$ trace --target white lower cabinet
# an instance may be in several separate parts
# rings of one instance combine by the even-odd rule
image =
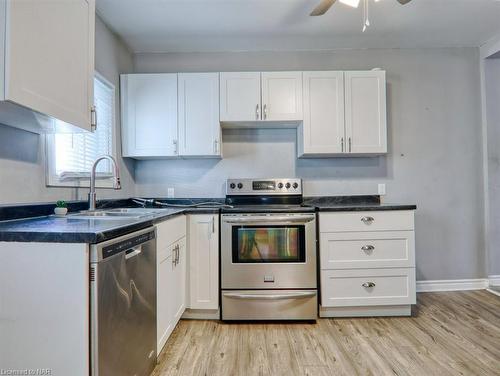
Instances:
[[[188,222],[189,273],[189,295],[188,308],[196,310],[217,310],[219,307],[219,214],[204,214],[202,215],[188,215]]]
[[[416,303],[414,211],[373,211],[371,212],[354,212],[320,213],[319,218],[320,246],[320,272],[321,302],[320,317],[411,315],[411,305]]]
[[[159,354],[179,320],[185,310],[186,300],[186,219],[183,215],[164,222],[157,225],[157,318],[157,353]]]
[[[382,268],[380,269],[340,270],[326,270],[321,273],[321,282],[323,298],[322,301],[322,307],[341,307],[389,305],[404,305],[415,304],[415,268]]]

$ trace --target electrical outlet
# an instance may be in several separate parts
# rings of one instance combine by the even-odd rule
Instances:
[[[381,195],[385,195],[386,193],[386,184],[378,184],[378,194]]]
[[[174,193],[174,188],[168,188],[167,194],[167,198],[174,198],[175,194]]]

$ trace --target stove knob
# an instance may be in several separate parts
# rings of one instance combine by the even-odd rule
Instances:
[[[283,183],[279,182],[281,183],[278,183],[278,188],[281,189],[283,188]]]
[[[243,184],[242,183],[238,183],[237,185],[238,189],[242,189],[243,188]]]
[[[236,184],[235,183],[231,183],[230,186],[231,189],[235,189],[236,188]]]
[[[285,187],[288,189],[292,186],[291,185],[290,183],[286,183]]]
[[[296,189],[298,188],[298,183],[294,182],[296,183],[293,183],[293,188]]]

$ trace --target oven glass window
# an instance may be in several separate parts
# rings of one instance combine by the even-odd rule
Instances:
[[[268,263],[291,262],[305,262],[305,226],[234,226],[232,235],[233,243],[233,263]]]

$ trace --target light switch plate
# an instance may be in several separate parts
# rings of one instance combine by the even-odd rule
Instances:
[[[174,188],[168,188],[167,194],[167,198],[174,198],[175,194],[174,192]]]
[[[385,195],[386,193],[386,185],[384,184],[378,184],[378,194],[381,195]]]

